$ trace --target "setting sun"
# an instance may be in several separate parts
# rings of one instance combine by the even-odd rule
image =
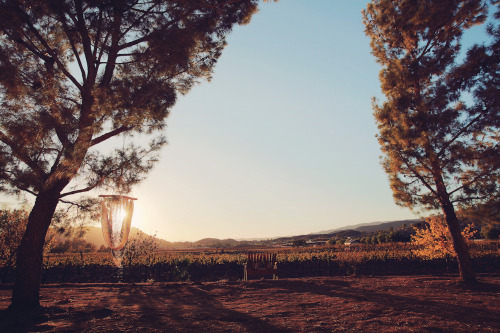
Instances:
[[[281,1],[69,0],[0,0],[0,332],[109,332],[120,331],[195,332],[391,332],[402,331],[497,332],[500,297],[500,168],[500,79],[500,0],[425,0]]]

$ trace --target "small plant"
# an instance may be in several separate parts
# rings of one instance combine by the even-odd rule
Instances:
[[[415,228],[415,233],[412,237],[412,244],[420,247],[413,252],[418,256],[431,259],[438,258],[455,257],[456,254],[453,248],[453,244],[451,235],[444,221],[441,217],[431,217],[426,222],[428,223],[428,227],[420,228]],[[462,235],[468,244],[474,235],[475,231],[473,231],[472,226],[468,224],[462,232]]]
[[[158,250],[158,245],[155,236],[150,236],[141,234],[136,237],[130,239],[127,244],[124,250],[123,259],[126,265],[130,266],[141,263],[147,265],[152,265],[155,259],[155,256]]]

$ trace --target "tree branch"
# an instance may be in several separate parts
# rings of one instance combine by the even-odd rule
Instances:
[[[487,170],[479,174],[470,181],[466,183],[463,184],[457,188],[453,190],[449,193],[450,196],[454,193],[474,183],[482,178],[482,177],[491,173],[491,170]]]
[[[104,72],[98,86],[102,87],[106,86],[111,82],[116,64],[116,56],[120,50],[119,44],[120,38],[120,26],[122,21],[122,17],[116,11],[115,13],[110,35],[111,37],[111,44],[108,52],[107,63],[105,67]],[[100,49],[103,50],[103,48]]]
[[[82,1],[80,0],[75,0],[76,17],[77,16],[76,26],[79,31],[82,40],[82,44],[87,64],[87,72],[88,78],[92,82],[96,75],[95,70],[93,66],[94,59],[92,59],[92,55],[93,55],[91,47],[91,39],[90,41],[88,30],[85,24],[85,19],[83,14]]]
[[[98,54],[95,61],[97,66],[101,63],[101,60],[104,53],[104,47],[103,47],[107,42],[108,39],[111,34],[110,31],[108,31],[105,36]]]
[[[90,207],[85,205],[79,204],[75,202],[59,199],[60,202],[74,206],[75,206],[81,209],[88,209],[86,208]],[[66,211],[67,212],[69,211],[69,207]]]
[[[38,194],[28,189],[24,188],[19,188],[19,189],[28,193],[36,197],[37,195]]]
[[[85,188],[68,192],[59,194],[61,195],[58,197],[61,198],[71,195],[87,192],[95,188],[101,184],[105,179],[104,175],[103,177],[102,177],[92,185]],[[62,201],[61,199],[60,201]]]
[[[53,60],[57,64],[59,68],[70,81],[80,90],[83,88],[70,72],[66,69],[64,65],[57,56],[54,51],[29,19],[30,18],[25,17],[25,22],[30,30],[35,36],[38,40],[45,48],[46,53],[50,55],[50,57],[40,57],[39,55],[35,54],[43,60],[45,61],[49,60]],[[27,17],[27,13],[22,13],[25,14]]]
[[[82,63],[74,42],[69,29],[68,25],[67,25],[64,13],[60,12],[62,13],[59,13],[60,17],[61,22],[62,20],[64,30],[65,32],[72,49],[74,55],[76,59],[82,75],[83,80],[84,84],[86,80],[86,74]]]
[[[102,11],[99,11],[99,17],[97,25],[97,30],[95,35],[95,39],[93,48],[92,57],[96,63],[96,71],[98,71],[97,58],[97,51],[99,48],[99,43],[101,34],[102,22]]]
[[[139,10],[135,8],[134,9],[132,4],[131,9],[139,12],[143,14],[142,15],[126,29],[122,32],[121,37],[124,37],[132,28],[133,27],[143,19],[147,14],[152,14],[151,9],[157,6],[158,5],[157,3],[153,3],[147,10]]]
[[[142,37],[119,46],[119,50],[123,50],[128,48],[139,44],[145,42],[152,36],[155,31],[153,31],[153,32]],[[164,25],[161,29],[164,29],[169,27],[178,22],[178,21],[187,17],[193,13],[194,12],[190,11],[189,12],[171,21],[167,24]],[[159,30],[161,30],[160,29],[156,29]]]
[[[36,174],[39,179],[43,179],[46,175],[43,169],[29,157],[29,155],[16,143],[15,143],[1,131],[0,132],[0,140],[11,148],[13,155],[20,159],[24,163],[30,167]]]
[[[484,113],[481,113],[471,121],[464,127],[457,132],[441,149],[437,155],[439,157],[443,154],[448,147],[456,140],[472,125],[484,115]]]
[[[415,170],[414,169],[404,157],[400,152],[398,149],[397,152],[400,158],[407,167],[413,174],[416,177],[423,183],[423,185],[437,197],[437,193],[432,187],[425,179],[422,175]]]
[[[484,195],[486,196],[472,197],[463,197],[452,200],[450,200],[452,204],[453,203],[460,202],[464,202],[476,200],[482,200],[487,199],[492,197],[490,196],[488,196]]]
[[[94,146],[112,137],[122,133],[130,130],[134,128],[134,125],[130,126],[122,126],[114,130],[95,138],[91,141],[91,146]]]

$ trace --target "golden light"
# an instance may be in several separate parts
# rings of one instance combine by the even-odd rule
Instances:
[[[138,199],[120,195],[99,195],[102,199],[101,204],[102,211],[101,222],[103,236],[105,243],[110,249],[113,256],[113,260],[118,267],[121,267],[121,262],[122,250],[127,242],[130,231],[132,218],[134,207],[134,200]]]

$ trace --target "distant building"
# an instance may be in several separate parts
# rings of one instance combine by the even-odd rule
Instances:
[[[357,245],[361,245],[361,242],[358,240],[347,239],[344,244],[344,245],[349,246]]]
[[[306,243],[307,246],[310,246],[314,247],[318,246],[322,246],[326,245],[327,241],[323,240],[308,240]]]

